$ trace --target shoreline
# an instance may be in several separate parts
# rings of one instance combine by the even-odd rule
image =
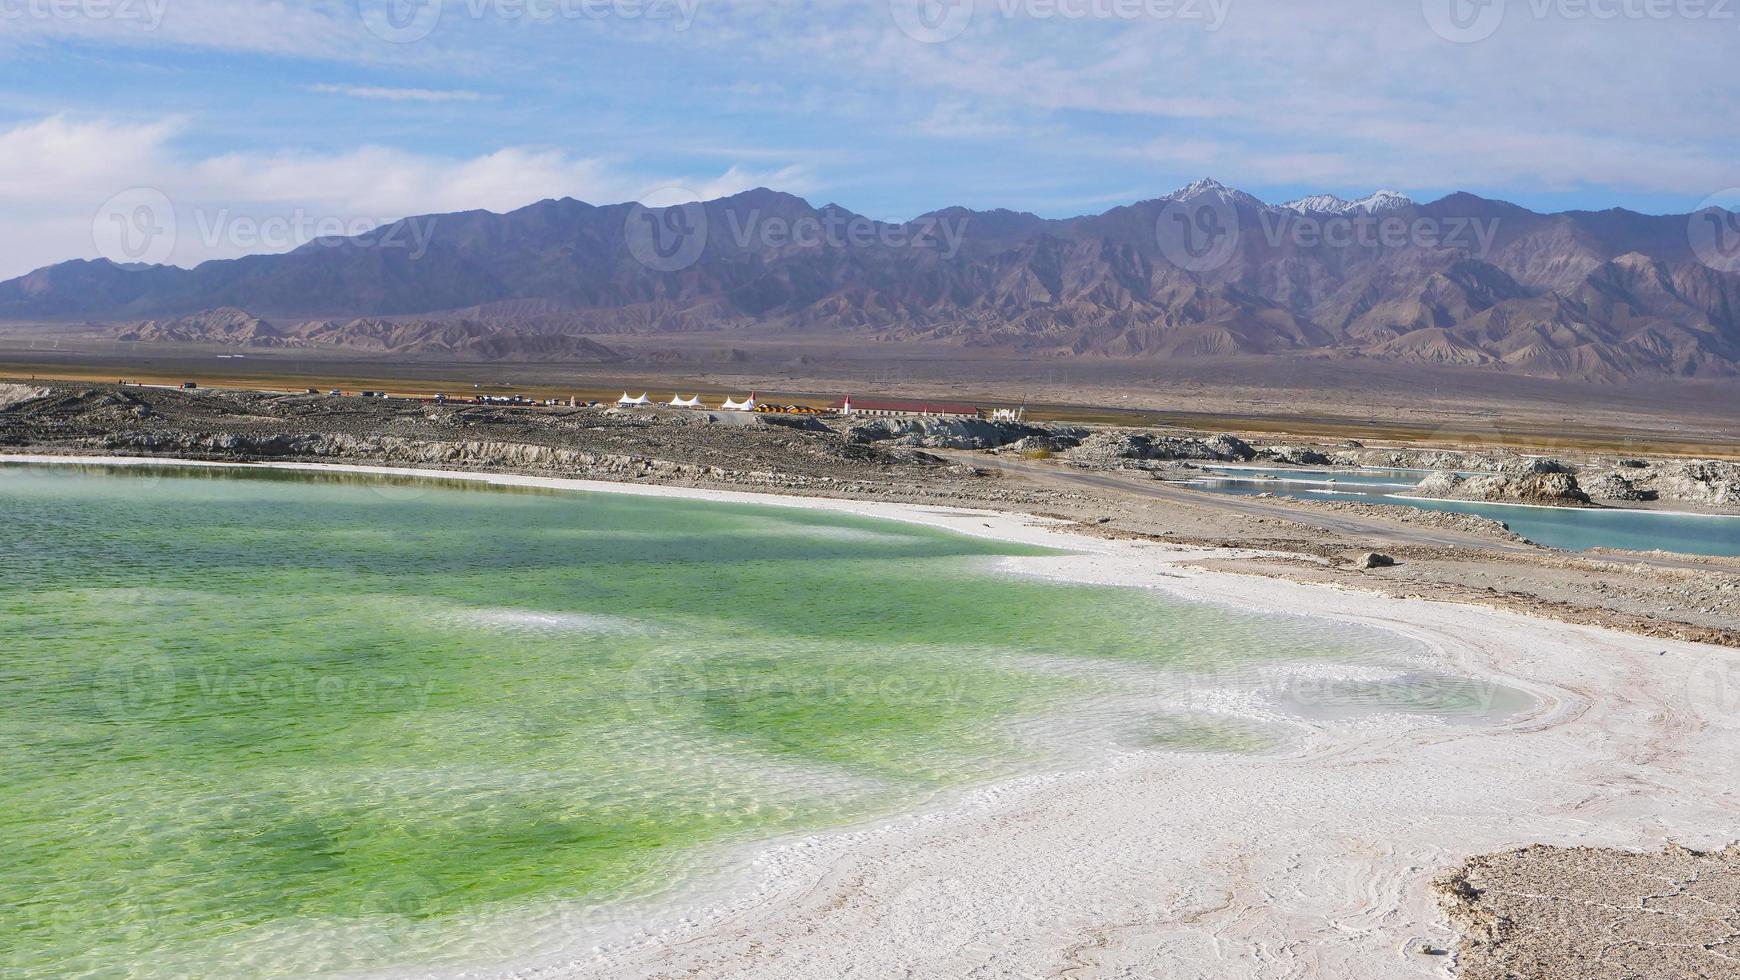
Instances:
[[[1382,495],[1390,499],[1462,503],[1497,506],[1612,513],[1658,514],[1666,516],[1721,518],[1740,518],[1740,512],[1715,510],[1695,511],[1643,506],[1621,506],[1594,504],[1585,506],[1530,503],[1526,502],[1425,496],[1402,493]],[[1438,470],[1416,467],[1350,467],[1329,465],[1296,467],[1297,470],[1370,475],[1372,471],[1403,472],[1429,474],[1445,472],[1467,475],[1473,471]],[[1203,466],[1204,471],[1288,472],[1290,467],[1275,465],[1265,466],[1232,463],[1224,464],[1217,463]],[[1197,482],[1264,482],[1253,478],[1212,476],[1176,482],[1179,486],[1188,486]],[[1330,481],[1295,480],[1277,478],[1272,482],[1317,487],[1335,487],[1339,484]],[[1344,494],[1352,496],[1370,496],[1354,491],[1324,490],[1319,492]],[[1501,474],[1473,473],[1478,476],[1492,476]]]
[[[1501,726],[1338,739],[1322,732],[1285,754],[1252,757],[1148,750],[1121,755],[1102,768],[1032,776],[946,793],[916,811],[862,825],[745,846],[759,883],[704,911],[676,900],[656,933],[575,958],[566,953],[516,965],[370,975],[540,978],[635,975],[702,969],[715,975],[835,975],[842,969],[951,973],[972,963],[1031,964],[1034,974],[1122,967],[1187,975],[1385,977],[1442,975],[1447,959],[1409,953],[1421,938],[1448,948],[1454,939],[1429,890],[1433,874],[1477,853],[1536,842],[1654,848],[1668,837],[1716,848],[1740,836],[1740,807],[1722,798],[1734,781],[1740,734],[1719,710],[1740,699],[1740,652],[1709,645],[1665,641],[1478,607],[1186,567],[1186,562],[1244,552],[1059,533],[1071,523],[988,510],[479,473],[341,464],[199,462],[158,458],[3,455],[0,462],[112,466],[182,466],[342,472],[816,509],[898,521],[1069,552],[1058,557],[1001,559],[997,567],[1072,582],[1158,589],[1192,601],[1371,625],[1427,643],[1454,670],[1524,689],[1536,708]],[[973,937],[1011,928],[1008,954],[961,952]]]

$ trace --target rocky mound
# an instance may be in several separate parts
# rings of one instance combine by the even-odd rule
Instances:
[[[1140,433],[1104,432],[1092,435],[1067,454],[1069,461],[1078,466],[1095,469],[1140,467],[1143,463],[1182,461],[1217,462],[1250,462],[1258,457],[1257,451],[1236,436],[1222,434],[1206,439],[1163,437]]]
[[[1544,471],[1530,471],[1521,474],[1491,475],[1467,477],[1448,472],[1435,473],[1423,480],[1410,492],[1415,496],[1473,501],[1539,504],[1561,506],[1591,505],[1590,497],[1580,486],[1575,475],[1568,472]]]
[[[40,398],[45,397],[48,393],[47,389],[35,388],[17,384],[0,384],[0,411]]]
[[[1285,465],[1304,466],[1324,466],[1333,465],[1333,460],[1330,456],[1309,447],[1291,446],[1275,446],[1257,449],[1257,453],[1261,458]]]
[[[1599,475],[1586,484],[1585,488],[1592,498],[1622,502],[1639,502],[1658,500],[1658,491],[1641,488],[1637,482],[1617,471]]]
[[[916,447],[967,450],[996,449],[1027,440],[1044,440],[1046,447],[1059,447],[1076,444],[1086,437],[1086,430],[1073,427],[1047,427],[1019,422],[997,422],[980,419],[880,418],[852,425],[846,432],[849,441],[859,444],[889,442]]]

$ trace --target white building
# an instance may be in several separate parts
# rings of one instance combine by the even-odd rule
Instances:
[[[728,397],[722,405],[722,410],[731,411],[754,412],[758,403],[754,392],[743,402],[734,401]]]
[[[652,403],[645,392],[637,398],[632,398],[625,392],[616,404],[619,408],[650,407]]]
[[[696,396],[686,399],[674,394],[672,400],[668,403],[668,407],[674,408],[693,409],[699,409],[703,407],[698,396]]]

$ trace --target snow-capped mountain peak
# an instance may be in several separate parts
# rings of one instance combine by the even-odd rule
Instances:
[[[1330,194],[1311,195],[1282,205],[1282,207],[1301,213],[1325,213],[1343,215],[1358,213],[1375,214],[1412,207],[1414,203],[1411,199],[1397,192],[1386,190],[1380,190],[1362,199],[1349,201]]]
[[[1205,198],[1216,202],[1259,209],[1265,207],[1263,203],[1249,194],[1226,186],[1210,178],[1202,178],[1167,196],[1165,200],[1181,202],[1190,202]]]
[[[1331,194],[1315,194],[1286,203],[1281,207],[1303,213],[1341,213],[1350,205],[1347,201]]]

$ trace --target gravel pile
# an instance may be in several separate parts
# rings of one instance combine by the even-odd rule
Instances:
[[[1117,469],[1140,468],[1143,463],[1183,461],[1218,462],[1249,462],[1257,458],[1257,451],[1236,436],[1222,434],[1206,439],[1163,437],[1142,433],[1108,431],[1093,434],[1065,455],[1072,464],[1088,469]]]

